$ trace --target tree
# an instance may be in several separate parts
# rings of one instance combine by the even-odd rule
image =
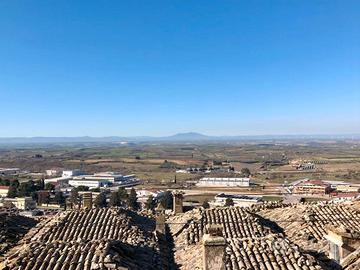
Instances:
[[[74,209],[74,205],[75,206],[77,205],[78,207],[80,203],[80,199],[78,191],[75,189],[73,189],[70,196],[70,201],[72,204]]]
[[[225,202],[225,206],[229,207],[227,206],[233,206],[234,204],[233,200],[231,198],[227,198]]]
[[[58,203],[60,205],[64,205],[65,203],[65,198],[62,192],[60,191],[61,192],[56,192],[55,195],[54,199],[56,203]]]
[[[139,206],[137,199],[137,194],[134,188],[132,188],[130,192],[130,194],[128,198],[128,206],[133,209],[136,210],[140,207]]]
[[[45,186],[44,179],[39,179],[41,180],[36,181],[37,189],[40,190],[44,190],[45,188]]]
[[[5,186],[10,186],[10,180],[6,179],[0,179],[0,185]]]
[[[241,172],[244,176],[245,177],[249,177],[251,173],[249,169],[250,168],[243,168],[242,167]]]
[[[10,182],[10,186],[15,186],[17,189],[19,186],[20,185],[18,180],[11,180]]]
[[[116,192],[112,192],[110,196],[110,200],[109,202],[110,206],[122,206],[124,205],[126,200],[127,200],[128,196],[127,192],[124,187],[119,187],[117,191]]]
[[[113,207],[120,206],[118,207],[122,206],[123,202],[120,197],[118,192],[113,192],[110,194],[109,205]]]
[[[99,208],[102,208],[107,206],[106,197],[105,193],[101,192],[96,198],[94,202],[94,205]]]
[[[124,187],[119,187],[117,193],[118,191],[119,197],[122,199],[120,200],[125,200],[129,197],[128,196],[127,192]]]
[[[206,200],[205,200],[202,205],[203,208],[206,209],[210,208],[210,205],[208,201]]]
[[[17,196],[17,192],[18,194],[16,186],[12,185],[10,185],[9,188],[7,197],[12,198],[18,197]]]
[[[214,166],[221,166],[222,165],[222,161],[216,160],[213,161]]]
[[[153,196],[151,195],[150,195],[145,203],[145,208],[149,210],[153,210],[154,209],[156,204]]]
[[[75,188],[77,191],[88,191],[89,189],[89,187],[87,186],[79,186]]]
[[[45,186],[45,190],[54,190],[55,189],[55,185],[51,183],[46,183]]]
[[[160,168],[169,169],[175,169],[177,168],[177,164],[173,162],[169,162],[168,160],[164,160],[164,162],[159,166]]]
[[[19,185],[18,192],[18,196],[21,197],[32,196],[32,193],[36,191],[36,187],[34,181],[31,180],[27,182],[23,182]]]
[[[163,195],[160,201],[161,205],[166,209],[172,209],[173,207],[173,196],[171,192],[170,191],[166,191]]]

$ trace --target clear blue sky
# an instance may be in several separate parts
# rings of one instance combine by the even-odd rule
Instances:
[[[360,1],[273,0],[215,1],[202,0],[110,1],[32,1],[2,0],[0,6],[0,137],[19,136],[54,136],[167,135],[179,132],[193,131],[216,135],[360,133]]]

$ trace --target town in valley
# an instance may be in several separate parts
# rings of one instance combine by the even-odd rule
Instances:
[[[282,140],[223,142],[142,142],[77,144],[3,145],[0,155],[1,228],[1,269],[158,269],[223,269],[256,269],[350,269],[359,264],[360,228],[360,201],[359,140],[337,140],[306,140],[302,142],[291,140]]]

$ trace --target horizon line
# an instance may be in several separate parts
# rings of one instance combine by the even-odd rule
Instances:
[[[272,133],[266,134],[267,133],[261,134],[248,134],[226,135],[228,134],[222,135],[210,135],[205,133],[197,132],[178,132],[180,133],[175,133],[168,135],[105,135],[101,136],[85,135],[74,135],[66,136],[58,135],[54,136],[50,135],[23,136],[0,136],[0,139],[9,139],[22,138],[26,139],[37,138],[107,138],[116,137],[131,138],[144,137],[157,138],[170,137],[180,135],[191,135],[189,134],[211,137],[257,137],[262,136],[260,137],[273,136],[360,136],[360,132],[348,133],[278,133],[270,134]]]

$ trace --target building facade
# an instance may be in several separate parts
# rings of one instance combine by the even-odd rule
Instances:
[[[0,186],[0,197],[7,197],[9,189],[9,186]]]
[[[359,187],[348,185],[339,185],[336,187],[336,191],[341,192],[351,192],[358,193],[359,191]]]
[[[250,185],[250,178],[207,178],[207,177],[199,180],[199,181],[196,186],[213,187],[211,186],[218,187],[249,187]]]
[[[329,194],[331,191],[331,186],[328,184],[320,180],[310,180],[302,182],[293,187],[293,191],[291,191],[295,194],[317,194],[322,195]]]
[[[0,168],[0,175],[5,176],[11,175],[15,175],[20,173],[20,169],[18,168]]]
[[[215,196],[215,200],[213,204],[213,206],[224,206],[226,202],[227,199],[231,199],[233,202],[235,206],[245,207],[249,207],[252,205],[257,204],[261,202],[261,198],[259,197],[254,197],[250,196],[240,195],[226,194],[222,193]]]
[[[17,197],[18,198],[6,198],[4,203],[11,204],[18,209],[23,210],[31,210],[36,208],[36,202],[30,197],[25,197],[21,198]]]

